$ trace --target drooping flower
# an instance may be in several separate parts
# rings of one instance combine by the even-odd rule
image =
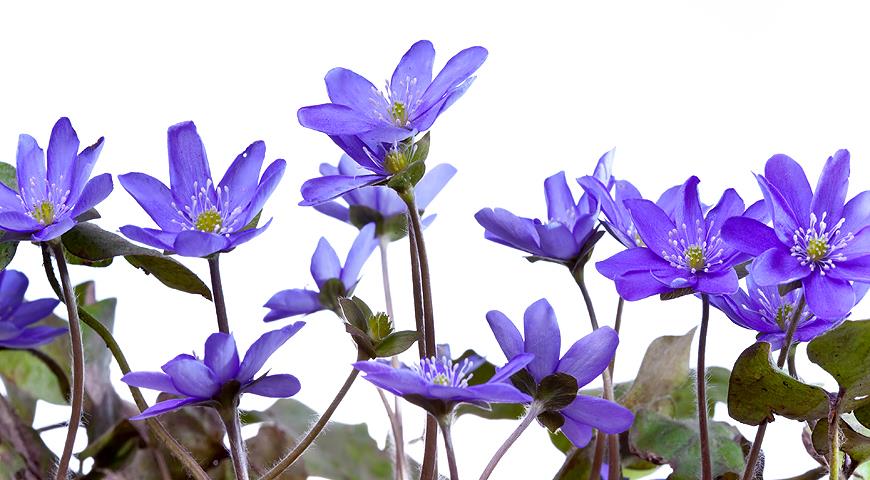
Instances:
[[[776,155],[767,160],[764,175],[756,175],[773,221],[773,228],[751,219],[733,219],[728,221],[723,229],[723,236],[732,247],[756,257],[753,261],[753,270],[756,283],[762,287],[801,281],[809,310],[817,317],[833,321],[846,316],[856,303],[855,282],[870,282],[870,191],[864,191],[846,202],[850,169],[850,158],[848,150],[839,150],[826,161],[814,193],[803,170],[797,162],[785,155]]]
[[[596,264],[598,271],[614,282],[621,297],[627,300],[638,300],[653,295],[687,288],[699,293],[714,295],[731,295],[739,289],[738,278],[733,267],[748,257],[723,241],[720,232],[726,219],[746,214],[743,201],[733,189],[726,190],[717,204],[704,215],[697,188],[699,180],[693,175],[680,188],[672,217],[654,202],[641,199],[630,199],[623,202],[630,213],[644,247],[630,248]]]
[[[500,311],[487,312],[487,320],[506,358],[511,359],[526,354],[534,354],[534,359],[524,368],[533,381],[526,392],[539,400],[539,396],[545,394],[542,387],[549,377],[559,374],[566,374],[576,379],[576,389],[582,388],[601,375],[613,359],[619,340],[615,331],[609,327],[602,327],[576,341],[560,359],[561,341],[560,331],[554,311],[546,299],[540,299],[525,310],[524,321],[525,339],[520,333],[512,321]],[[560,429],[576,447],[581,448],[589,442],[594,428],[609,434],[621,433],[629,429],[633,421],[633,415],[630,410],[616,403],[604,399],[577,394],[573,401],[545,411],[548,415],[557,415],[563,420]]]
[[[352,365],[365,374],[364,378],[375,385],[421,407],[434,416],[438,417],[450,414],[455,406],[461,403],[467,403],[485,407],[492,403],[529,403],[531,398],[509,383],[510,376],[520,370],[532,360],[533,355],[528,354],[518,355],[500,369],[486,382],[469,386],[469,381],[481,363],[472,358],[466,358],[456,364],[449,358],[449,349],[445,349],[441,356],[422,359],[416,364],[393,367],[388,360],[374,360],[357,362]]]
[[[241,362],[234,338],[231,334],[211,333],[205,344],[204,359],[187,354],[178,355],[163,366],[161,372],[130,372],[120,379],[131,386],[156,390],[181,397],[157,403],[130,420],[138,420],[155,416],[189,405],[208,405],[217,406],[227,401],[237,402],[240,395],[246,393],[273,398],[285,398],[295,395],[300,389],[300,383],[295,376],[287,374],[267,374],[256,377],[270,356],[300,329],[304,326],[305,322],[296,322],[280,329],[265,333],[251,345]]]
[[[348,192],[341,197],[346,206],[336,200],[313,206],[317,211],[360,228],[371,222],[377,223],[377,236],[388,235],[389,225],[406,223],[407,206],[393,189],[380,185]],[[457,172],[450,164],[441,164],[428,171],[414,188],[417,206],[422,212]],[[324,163],[320,167],[320,173],[324,176],[332,176],[336,175],[353,176],[363,175],[367,172],[345,154],[336,166]],[[422,219],[423,226],[427,226],[434,220],[435,214]]]
[[[67,328],[44,326],[31,326],[32,324],[49,316],[58,304],[59,300],[48,298],[30,301],[25,301],[24,296],[29,284],[27,277],[23,273],[13,270],[1,270],[0,275],[0,348],[19,349],[30,349],[48,343],[56,337],[65,334]]]
[[[204,147],[193,122],[183,122],[169,127],[168,138],[170,185],[169,189],[159,180],[143,173],[129,173],[118,177],[121,183],[160,228],[156,229],[128,225],[120,228],[121,232],[130,239],[184,256],[201,257],[230,250],[260,234],[269,226],[269,222],[258,228],[249,226],[261,210],[283,175],[286,162],[279,159],[270,164],[258,180],[265,156],[265,144],[261,141],[255,142],[236,158],[218,184],[214,183]]]
[[[472,76],[485,60],[488,52],[483,47],[475,46],[463,50],[450,59],[433,80],[434,49],[430,41],[422,40],[415,43],[401,59],[386,86],[386,92],[381,92],[368,80],[348,69],[334,68],[327,73],[325,80],[330,102],[326,104],[304,107],[298,111],[298,120],[303,126],[331,135],[359,135],[371,141],[391,143],[402,140],[429,129],[438,116],[462,96],[474,80]]]
[[[485,238],[490,240],[528,253],[535,257],[569,265],[576,261],[594,230],[599,211],[599,205],[592,196],[584,194],[576,202],[568,186],[564,171],[545,179],[544,185],[548,214],[548,219],[546,223],[538,219],[519,217],[504,209],[483,209],[474,214],[477,221],[485,230]],[[609,184],[611,175],[612,151],[601,157],[595,169],[595,175],[602,183]]]
[[[3,240],[30,238],[34,242],[45,242],[58,237],[75,226],[79,217],[105,199],[113,189],[111,174],[102,174],[90,179],[92,171],[103,145],[102,137],[94,144],[79,152],[79,139],[68,118],[62,117],[54,125],[49,142],[47,159],[34,138],[26,134],[20,135],[16,157],[18,192],[0,183],[0,228],[7,231]]]
[[[781,296],[778,286],[761,286],[756,283],[754,275],[750,273],[746,278],[747,288],[729,296],[712,297],[710,302],[736,324],[744,328],[758,332],[758,340],[770,343],[773,351],[782,348],[790,322],[799,304],[799,297],[804,294],[800,288],[791,291]],[[833,320],[820,319],[812,315],[804,304],[798,318],[798,324],[793,337],[795,342],[807,342],[838,325],[845,317]]]
[[[264,306],[270,310],[264,318],[267,322],[298,315],[307,314],[326,309],[338,311],[337,298],[350,296],[358,283],[361,269],[379,242],[375,236],[375,224],[369,224],[361,229],[349,251],[343,266],[333,248],[325,238],[321,238],[312,257],[310,270],[319,291],[304,289],[291,289],[281,291],[272,296]]]

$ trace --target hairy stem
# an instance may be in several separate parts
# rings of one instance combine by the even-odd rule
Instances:
[[[225,300],[223,292],[222,283],[219,265],[219,257],[220,253],[216,253],[211,256],[208,259],[212,289],[213,303],[214,303],[218,326],[219,331],[223,333],[230,333],[229,327]]]
[[[455,453],[452,441],[451,430],[451,420],[448,418],[443,418],[438,421],[442,432],[445,445],[445,449],[448,461],[450,476],[450,480],[459,480],[459,476]]]
[[[208,476],[199,464],[184,447],[176,441],[157,418],[149,418],[145,420],[151,431],[177,459],[195,480],[209,480]],[[109,330],[89,313],[80,306],[76,306],[81,321],[98,334],[112,354],[123,374],[131,373],[131,369],[120,347]],[[55,275],[51,262],[49,249],[43,244],[43,264],[47,278],[58,298],[64,300],[62,288]],[[128,386],[137,406],[141,412],[147,409],[148,405],[138,387]]]
[[[840,407],[841,401],[845,394],[845,390],[841,388],[838,394],[832,402],[828,419],[829,427],[829,480],[839,480],[842,469],[841,434],[839,426],[840,412]]]
[[[56,240],[48,243],[57,262],[61,282],[63,297],[68,313],[72,360],[71,413],[66,438],[61,456],[59,460],[56,480],[67,479],[70,460],[83,409],[84,385],[84,356],[81,329],[76,300],[64,256],[63,246]]]
[[[698,351],[697,366],[696,370],[697,402],[701,453],[702,471],[702,480],[712,480],[712,466],[709,439],[708,418],[706,395],[706,382],[705,378],[706,372],[705,364],[706,344],[707,333],[709,321],[709,312],[710,306],[708,294],[702,294],[702,315]]]
[[[408,205],[409,215],[414,235],[420,271],[421,290],[423,299],[424,321],[424,329],[426,341],[426,356],[431,357],[436,355],[436,343],[433,305],[431,287],[431,281],[427,251],[423,235],[423,230],[420,218],[413,195],[410,195]]]
[[[393,433],[395,448],[395,480],[405,480],[405,464],[404,441],[401,407],[400,401],[398,396],[395,397],[393,410],[391,411],[382,391],[378,391],[384,400],[385,407],[387,410]],[[389,273],[389,269],[387,249],[389,244],[389,239],[385,236],[381,236],[379,244],[382,274],[382,279],[387,313],[391,321],[395,322]],[[398,356],[394,355],[391,359],[391,363],[394,369],[398,367]]]
[[[423,307],[423,300],[421,288],[421,283],[419,260],[417,253],[416,235],[413,229],[409,228],[408,232],[410,251],[411,271],[413,296],[415,317],[415,324],[418,337],[418,347],[419,355],[421,359],[425,358],[427,349],[426,345],[424,312]]]
[[[805,305],[805,298],[802,294],[799,299],[797,307],[792,314],[787,327],[786,336],[778,357],[777,364],[778,368],[783,368],[787,360],[791,357],[793,339],[799,322],[801,313]],[[763,421],[758,427],[755,438],[752,445],[742,480],[751,480],[755,476],[757,463],[766,431],[768,421]],[[796,377],[796,371],[792,361],[789,366],[791,376]]]
[[[314,441],[324,428],[332,415],[342,401],[360,372],[354,368],[348,376],[345,382],[331,403],[301,441],[291,451],[259,479],[262,480],[273,480],[279,476],[297,460],[307,449]]]
[[[508,450],[531,424],[535,419],[541,410],[541,406],[537,403],[533,402],[522,421],[495,453],[480,476],[480,480],[487,480],[493,472],[499,462]]]
[[[230,454],[236,478],[236,480],[248,480],[248,465],[245,446],[241,431],[241,425],[238,410],[235,406],[221,411],[221,416],[225,426],[230,447]]]

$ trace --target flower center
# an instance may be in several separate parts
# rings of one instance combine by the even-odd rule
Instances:
[[[824,276],[829,269],[836,268],[835,262],[843,261],[847,259],[846,255],[839,251],[846,247],[855,236],[851,233],[842,233],[841,228],[847,219],[841,218],[835,225],[830,225],[826,222],[827,212],[823,212],[820,220],[814,213],[810,213],[810,224],[808,228],[801,227],[794,232],[793,239],[794,245],[790,248],[791,255],[800,261],[801,265],[809,267],[810,271],[814,271],[817,267]]]
[[[394,84],[386,82],[386,94],[373,87],[369,100],[373,108],[368,114],[371,118],[390,123],[398,127],[407,128],[411,126],[410,119],[414,111],[422,102],[422,91],[416,87],[418,82],[416,77],[407,76]]]
[[[672,267],[683,270],[687,270],[694,274],[698,272],[709,272],[710,267],[724,263],[723,255],[724,250],[722,241],[718,234],[714,234],[705,239],[706,231],[698,220],[692,236],[684,223],[680,228],[675,228],[668,233],[668,242],[672,248],[671,252],[661,251],[662,258],[668,261]],[[712,224],[708,228],[712,229]]]
[[[55,220],[55,205],[51,202],[47,200],[44,200],[37,205],[30,213],[33,218],[44,225],[49,225]]]
[[[393,120],[397,125],[404,125],[408,122],[406,108],[404,102],[394,101],[390,112]]]
[[[434,385],[448,386],[460,388],[468,387],[468,381],[474,376],[471,371],[472,365],[468,359],[464,359],[462,362],[456,363],[445,357],[438,359],[435,356],[430,358],[421,359],[418,365],[413,365],[413,368],[420,377],[428,383]]]
[[[210,209],[199,214],[196,219],[195,224],[195,229],[206,232],[212,232],[216,233],[220,230],[222,223],[221,215],[214,209]]]
[[[384,163],[384,168],[392,174],[399,173],[407,167],[409,163],[409,156],[407,152],[400,151],[399,149],[394,148],[385,154]]]
[[[784,330],[786,329],[787,325],[791,318],[794,307],[789,303],[780,306],[777,310],[775,318],[776,323]]]
[[[685,255],[688,265],[693,271],[700,270],[704,268],[706,264],[706,260],[704,250],[700,246],[694,245],[686,249]]]

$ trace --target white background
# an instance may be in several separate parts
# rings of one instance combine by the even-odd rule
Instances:
[[[870,186],[870,110],[867,14],[856,2],[730,2],[716,6],[694,2],[625,2],[590,5],[445,2],[335,3],[301,6],[263,2],[242,7],[201,3],[92,3],[86,8],[65,4],[21,4],[0,8],[0,159],[13,164],[18,133],[32,133],[44,148],[56,118],[69,115],[84,146],[104,135],[107,139],[96,172],[141,171],[168,180],[165,128],[178,121],[194,119],[205,142],[215,176],[220,176],[233,158],[255,139],[267,142],[267,159],[286,158],[289,169],[263,215],[276,219],[268,233],[222,258],[231,325],[241,347],[285,321],[264,325],[262,304],[278,289],[313,286],[307,266],[319,236],[327,236],[343,258],[356,230],[298,204],[300,183],[316,174],[319,162],[337,162],[340,152],[325,136],[297,125],[296,109],[327,100],[322,77],[333,66],[349,67],[381,86],[405,50],[417,39],[432,39],[437,50],[436,69],[461,48],[479,44],[491,51],[473,88],[436,122],[429,164],[451,162],[460,172],[429,209],[440,217],[426,233],[431,255],[439,341],[448,340],[458,352],[472,346],[498,364],[504,360],[484,320],[485,312],[496,307],[518,322],[531,302],[547,296],[562,325],[563,349],[590,329],[576,286],[559,266],[526,263],[519,252],[487,242],[472,215],[480,208],[500,206],[524,216],[545,216],[543,178],[564,169],[571,179],[589,173],[600,154],[617,145],[615,176],[631,180],[650,198],[695,173],[701,178],[702,199],[710,204],[730,185],[751,202],[760,196],[751,174],[773,153],[788,153],[804,165],[813,184],[824,160],[838,148],[850,148],[853,158],[851,195]],[[121,261],[105,270],[72,267],[74,282],[96,279],[99,297],[119,296],[116,334],[134,369],[153,370],[180,351],[201,350],[205,337],[215,329],[212,305],[204,299],[168,290]],[[308,316],[308,325],[271,360],[272,371],[297,374],[304,386],[297,398],[322,411],[346,376],[355,351],[331,312]],[[627,305],[616,380],[631,379],[646,346],[655,336],[684,333],[697,324],[701,306],[692,296],[666,303],[652,299]],[[533,425],[502,462],[494,478],[550,478],[562,461],[541,427]],[[455,428],[457,454],[463,476],[474,479],[515,424],[463,418]],[[768,478],[792,476],[814,466],[800,444],[798,423],[779,420],[770,427],[765,445]],[[374,437],[384,439],[388,428],[377,396],[369,384],[359,381],[334,417],[341,422],[367,422]],[[710,329],[709,364],[729,367],[754,337],[716,312]],[[125,224],[151,226],[150,219],[118,184],[115,193],[99,207],[102,226],[113,231]],[[402,241],[390,250],[399,326],[413,325],[407,273],[407,243]],[[36,248],[23,243],[12,266],[32,276],[31,298],[50,295]],[[588,275],[600,318],[612,320],[617,298],[612,284],[596,274]],[[377,259],[371,258],[358,294],[378,306],[382,297]],[[801,348],[799,370],[807,378],[831,385],[829,377],[807,363]],[[46,424],[65,419],[66,409],[41,405],[38,422]],[[608,237],[595,252],[598,260],[618,250]],[[407,432],[416,432],[423,419],[409,406]],[[205,260],[182,260],[207,279]],[[265,408],[269,402],[246,397],[243,408]],[[59,448],[62,431],[45,436]],[[856,310],[856,318],[867,317],[867,304]],[[740,428],[751,439],[755,429]]]

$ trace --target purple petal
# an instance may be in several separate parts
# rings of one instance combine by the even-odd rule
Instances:
[[[280,329],[265,333],[249,348],[242,362],[236,378],[241,383],[248,383],[263,366],[270,356],[301,328],[306,324],[300,321],[286,326]]]
[[[232,335],[218,332],[210,335],[205,344],[205,353],[203,361],[215,374],[219,383],[223,384],[230,380],[235,378],[240,366],[239,357],[235,341]]]
[[[270,312],[263,318],[267,322],[302,314],[307,314],[324,309],[320,303],[318,293],[313,291],[300,289],[292,289],[279,292],[272,296],[263,307],[269,308]]]
[[[70,192],[68,200],[69,203],[77,202],[80,194],[90,178],[92,172],[103,146],[104,139],[101,137],[92,145],[84,149],[76,158],[73,164],[69,186]]]
[[[577,422],[567,417],[566,416],[564,423],[560,429],[560,430],[571,442],[576,448],[583,448],[588,444],[592,437],[592,433],[593,429],[589,426],[583,423]]]
[[[346,223],[350,222],[349,213],[349,209],[335,201],[330,201],[325,203],[314,205],[313,208],[319,212]]]
[[[631,427],[634,417],[630,410],[614,402],[600,398],[578,395],[570,405],[561,410],[562,414],[577,422],[592,426],[605,433],[614,434],[625,432]]]
[[[427,40],[420,40],[412,45],[402,58],[392,74],[390,85],[394,98],[400,98],[407,104],[421,98],[422,94],[431,83],[435,53],[432,43]]]
[[[843,212],[843,217],[845,221],[842,227],[842,231],[847,232],[856,232],[861,229],[870,224],[870,191],[863,191],[851,199],[845,206]]]
[[[835,224],[841,218],[848,188],[850,169],[850,156],[848,150],[840,150],[827,160],[820,175],[811,204],[811,211],[820,219],[825,218],[829,224]]]
[[[286,398],[291,397],[300,391],[301,385],[299,381],[295,376],[287,374],[277,374],[263,377],[243,389],[244,393],[249,393],[261,396],[273,398]]]
[[[365,78],[350,70],[338,67],[330,70],[325,77],[325,81],[330,101],[334,104],[350,107],[357,114],[362,116],[374,108],[371,102],[385,103],[375,86]],[[302,123],[305,127],[321,130]],[[344,133],[358,133],[349,131]],[[368,124],[374,123],[371,119]],[[300,124],[303,121],[300,116]]]
[[[304,200],[298,204],[302,206],[310,206],[322,203],[333,199],[356,189],[377,183],[385,178],[379,175],[365,175],[363,176],[350,177],[342,176],[327,176],[319,177],[307,180],[302,186],[301,191]]]
[[[143,228],[131,225],[120,227],[120,232],[125,236],[134,241],[148,245],[155,248],[170,251],[174,249],[175,240],[178,234],[177,232],[165,232],[157,230]]]
[[[756,175],[757,182],[762,191],[765,203],[770,210],[774,228],[778,237],[783,244],[790,244],[794,232],[799,228],[800,222],[793,210],[779,191],[764,177]]]
[[[676,210],[682,199],[681,195],[682,185],[675,185],[664,191],[655,203],[664,211],[669,218],[673,218],[675,210]]]
[[[227,212],[237,208],[245,208],[250,202],[257,190],[259,174],[264,161],[266,148],[264,142],[257,141],[248,146],[246,150],[237,156],[226,172],[219,184],[220,189],[228,189],[228,195],[229,203]]]
[[[450,91],[459,87],[479,68],[486,59],[488,53],[486,49],[478,46],[474,46],[461,51],[451,58],[429,85],[422,97],[422,104],[418,107],[420,111],[425,111],[434,106]]]
[[[766,163],[764,176],[768,181],[779,192],[792,213],[797,216],[797,220],[806,221],[809,217],[810,207],[813,195],[810,185],[803,170],[797,162],[786,155],[778,154],[770,158]]]
[[[29,284],[29,280],[23,273],[16,270],[2,270],[0,273],[0,306],[5,310],[14,311],[22,303],[24,296]],[[1,312],[4,318],[8,312]]]
[[[626,273],[634,271],[643,271],[648,272],[649,270],[662,268],[669,265],[669,263],[654,253],[649,248],[641,247],[635,247],[617,253],[606,260],[600,261],[595,264],[597,270],[606,277],[613,280]]]
[[[13,191],[9,187],[2,183],[0,183],[0,210],[7,211],[21,211],[24,209],[21,200],[18,196],[18,192]]]
[[[614,357],[619,341],[617,333],[611,328],[605,326],[594,331],[574,343],[559,362],[557,371],[569,374],[577,379],[578,387],[582,388],[600,375],[608,366]]]
[[[163,366],[163,370],[172,378],[172,382],[178,391],[185,395],[200,398],[210,398],[220,391],[220,384],[214,372],[205,365],[201,361],[187,358],[177,358]]]
[[[0,346],[15,349],[25,349],[34,348],[48,343],[57,337],[66,334],[68,329],[63,327],[35,326],[37,327],[26,328],[22,330],[13,338],[8,338],[0,340]]]
[[[505,383],[486,383],[465,388],[468,393],[473,393],[473,399],[489,403],[530,403],[533,399],[528,395],[520,391],[512,385]]]
[[[849,260],[870,255],[870,225],[869,225],[854,233],[854,237],[849,241],[845,247],[835,252],[842,255],[849,259]]]
[[[503,209],[482,209],[475,214],[475,218],[478,222],[487,232],[501,239],[503,244],[534,254],[544,254],[539,247],[540,239],[531,221],[518,217]]]
[[[71,170],[73,163],[77,156],[80,143],[76,133],[67,117],[62,117],[57,121],[52,130],[47,153],[47,177],[49,184],[57,185],[59,188],[66,189],[69,185]]]
[[[273,162],[267,167],[262,176],[248,207],[248,212],[245,224],[247,225],[263,208],[265,203],[274,191],[278,184],[282,178],[286,168],[286,161],[279,159]]]
[[[35,188],[36,199],[41,199],[44,193],[46,174],[46,167],[44,153],[37,143],[35,139],[29,135],[23,134],[19,136],[17,152],[17,180],[20,192],[25,201],[32,200],[31,189]]]
[[[664,293],[673,289],[656,279],[650,271],[633,271],[622,274],[614,279],[616,288],[620,296],[624,299],[630,301],[639,300],[654,295]]]
[[[651,251],[657,255],[661,255],[662,252],[673,250],[668,241],[669,237],[668,234],[675,228],[674,223],[659,206],[647,200],[641,199],[636,200],[627,200],[623,203],[629,211],[636,227],[638,234]]]
[[[11,318],[11,322],[18,327],[24,327],[43,319],[50,315],[59,303],[57,299],[46,298],[22,303],[15,310]],[[17,297],[17,292],[13,293],[6,290],[6,285],[4,281],[0,295],[0,304],[5,308],[9,308],[21,301],[21,297]],[[8,269],[7,272],[13,272]],[[22,297],[24,292],[21,291]]]
[[[530,353],[522,353],[510,359],[509,362],[500,368],[496,368],[496,372],[488,381],[488,383],[494,383],[505,382],[514,374],[526,367],[534,359],[534,355]]]
[[[366,374],[364,378],[375,385],[392,393],[399,396],[420,394],[426,391],[426,384],[419,375],[407,368],[393,368],[389,364],[373,360],[369,361],[357,362],[352,365],[357,369]]]
[[[340,261],[335,251],[326,239],[321,237],[316,248],[311,260],[310,267],[310,272],[318,287],[321,288],[328,280],[341,277],[341,266]]]
[[[170,376],[162,372],[156,372],[139,371],[128,373],[121,378],[121,381],[131,386],[150,389],[168,393],[175,395],[183,395],[175,386]]]
[[[806,277],[803,282],[808,309],[820,319],[841,319],[848,315],[855,304],[855,293],[851,285],[848,281],[832,278],[828,275],[822,275],[817,271]]]
[[[107,173],[96,176],[88,181],[77,200],[75,205],[70,214],[71,218],[75,218],[89,210],[107,198],[113,189],[113,183],[111,175]]]
[[[674,212],[674,225],[684,227],[688,237],[689,244],[697,244],[703,241],[703,237],[698,237],[698,229],[706,226],[698,193],[698,187],[699,179],[693,175],[683,184],[679,192],[678,197],[679,201]],[[636,215],[632,212],[636,224],[637,222]],[[644,239],[647,245],[651,245],[645,238]],[[654,248],[655,252],[661,250]],[[641,231],[641,236],[643,239],[643,234]],[[640,224],[637,229],[640,230]]]
[[[548,212],[548,217],[550,221],[558,221],[565,224],[569,224],[568,219],[569,214],[573,214],[575,210],[575,205],[573,195],[568,186],[564,171],[563,171],[547,178],[544,183],[546,201]]]
[[[344,265],[341,269],[339,278],[348,290],[357,283],[362,268],[365,263],[378,244],[379,241],[375,234],[376,224],[370,223],[361,229],[350,249]]]
[[[196,230],[186,230],[178,233],[176,237],[175,242],[171,250],[182,256],[193,257],[205,257],[214,253],[226,250],[230,245],[228,238],[224,235]]]
[[[799,260],[791,255],[789,250],[784,246],[780,246],[769,249],[754,259],[752,265],[752,271],[755,281],[762,286],[769,286],[782,284],[801,279],[809,275],[810,271],[808,266],[801,265]]]
[[[257,228],[250,228],[229,234],[228,241],[229,239],[229,244],[225,251],[230,250],[255,238],[266,231],[271,224],[273,219],[270,218],[265,224]]]
[[[561,344],[560,331],[554,311],[546,299],[540,299],[527,308],[524,315],[524,330],[525,334],[524,351],[535,356],[527,368],[536,381],[540,382],[544,377],[554,373],[559,362]]]
[[[198,398],[184,398],[182,399],[172,399],[157,403],[144,411],[141,414],[131,417],[130,420],[141,420],[159,415],[171,411],[178,409],[184,406],[202,401],[204,399]]]
[[[506,358],[509,360],[524,352],[524,344],[522,336],[517,328],[510,319],[508,319],[501,311],[492,310],[486,314],[487,321],[496,339]]]
[[[174,200],[168,187],[154,177],[141,173],[129,173],[117,177],[123,187],[139,204],[161,229],[172,231],[177,231],[180,227],[172,221],[179,218],[178,212],[172,205]]]
[[[702,293],[706,293],[712,295],[728,295],[736,293],[739,288],[738,276],[735,270],[731,267],[718,271],[714,271],[707,273],[698,273],[695,290]]]
[[[187,121],[172,126],[167,130],[170,173],[170,186],[175,199],[181,204],[187,204],[190,196],[196,190],[205,186],[207,181],[212,178],[204,146],[193,122]],[[198,184],[196,189],[194,183]]]
[[[302,126],[331,135],[351,135],[363,133],[373,129],[377,124],[370,118],[350,107],[330,103],[300,108],[297,113],[297,119]]]
[[[719,232],[722,228],[726,220],[733,217],[740,217],[744,212],[744,203],[742,199],[732,187],[725,191],[717,204],[707,213],[706,220],[708,231],[708,237]]]
[[[731,247],[737,250],[750,255],[757,256],[770,249],[783,246],[773,229],[755,219],[744,217],[733,217],[726,220],[721,230],[721,234],[726,243]]]
[[[425,210],[434,198],[452,178],[457,172],[456,168],[448,164],[440,164],[427,172],[417,185],[414,187],[415,201],[418,209]]]
[[[580,248],[579,242],[575,238],[571,231],[564,225],[557,221],[545,225],[535,224],[535,228],[538,234],[540,245],[540,252],[546,257],[565,260],[570,260],[578,255]]]
[[[864,256],[856,259],[851,259],[836,263],[835,268],[831,269],[826,272],[827,276],[842,280],[859,282],[870,283],[870,256]]]
[[[56,222],[47,226],[39,231],[35,232],[32,236],[32,240],[39,242],[45,242],[56,238],[62,235],[74,227],[77,223],[71,217],[67,216]]]

